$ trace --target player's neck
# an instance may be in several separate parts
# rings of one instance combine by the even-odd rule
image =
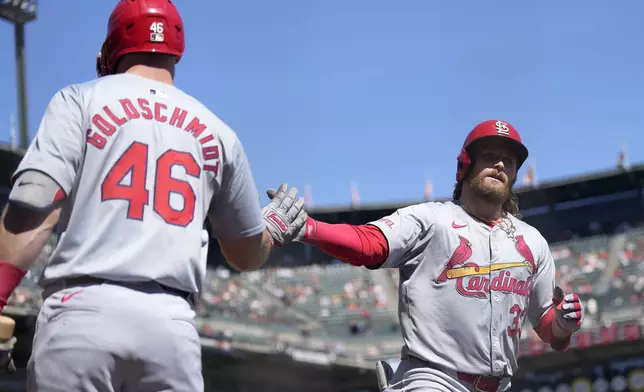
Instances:
[[[475,197],[469,193],[463,192],[459,201],[466,211],[467,212],[482,220],[490,222],[497,222],[502,218],[503,208],[503,204],[491,204],[485,201]]]
[[[134,74],[146,78],[171,85],[174,85],[173,77],[172,73],[168,70],[159,68],[151,67],[144,65],[134,65],[128,69],[125,73]]]

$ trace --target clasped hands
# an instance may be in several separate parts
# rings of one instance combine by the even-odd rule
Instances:
[[[300,241],[304,235],[306,222],[308,218],[308,214],[304,209],[304,199],[301,197],[297,197],[297,187],[289,188],[287,184],[283,184],[276,190],[270,189],[266,191],[270,201],[262,210],[263,216],[267,229],[277,246],[283,246],[295,241]]]

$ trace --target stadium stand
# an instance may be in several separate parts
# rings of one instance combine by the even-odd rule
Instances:
[[[221,267],[208,269],[203,295],[198,305],[199,324],[203,336],[264,346],[270,344],[282,351],[289,347],[299,347],[327,353],[361,362],[396,354],[400,350],[401,342],[391,310],[397,303],[397,298],[385,286],[396,287],[398,276],[396,270],[386,270],[384,281],[375,277],[378,272],[343,264],[290,268],[274,267],[246,273],[235,274]],[[612,327],[626,321],[644,320],[644,227],[611,236],[604,235],[562,242],[550,246],[557,266],[557,278],[566,290],[573,290],[583,296],[588,306],[588,318],[584,327],[589,330],[599,327]],[[41,302],[37,279],[57,240],[53,237],[39,260],[10,299],[9,306],[22,314],[37,312]],[[529,344],[538,339],[528,325],[524,330],[523,339]],[[606,290],[600,290],[597,286],[606,272],[610,273]],[[623,238],[620,248],[610,250],[611,243]],[[609,269],[611,254],[615,254],[616,268]],[[526,352],[544,349],[531,347]]]
[[[356,334],[361,330],[368,328],[372,334],[382,332],[379,328],[392,322],[388,309],[388,300],[381,285],[375,282],[373,273],[367,270],[353,267],[349,265],[330,265],[325,267],[317,266],[307,267],[266,269],[249,275],[246,279],[262,288],[264,292],[281,300],[286,306],[290,306],[320,321],[325,332],[334,336],[345,336],[352,331]],[[366,326],[375,326],[375,330]],[[347,325],[355,327],[347,329]]]
[[[397,293],[398,271],[394,269],[374,271],[341,263],[305,245],[294,245],[275,251],[265,269],[243,273],[233,272],[222,260],[216,241],[212,240],[203,294],[197,306],[198,324],[204,349],[204,363],[212,364],[212,368],[204,371],[206,379],[217,385],[226,385],[225,391],[258,390],[296,390],[311,377],[325,377],[346,387],[321,385],[318,390],[371,391],[373,376],[361,378],[365,371],[372,371],[376,359],[394,360],[398,357],[402,343],[397,323]],[[582,331],[573,338],[569,366],[581,362],[576,350],[592,351],[593,347],[617,347],[622,341],[629,350],[642,346],[642,328],[644,318],[644,184],[644,165],[629,170],[614,170],[518,191],[526,222],[539,227],[550,244],[557,268],[557,281],[566,290],[573,290],[581,295],[588,310]],[[29,325],[41,306],[41,291],[37,283],[43,268],[56,243],[54,235],[40,258],[11,297],[5,312]],[[345,222],[364,223],[388,214],[403,205],[373,207],[363,206],[359,209],[334,209],[311,211],[312,216],[331,223]],[[549,355],[549,351],[526,322],[521,335],[521,369],[536,369],[543,363],[555,364],[563,356],[549,357],[541,362],[529,361]],[[0,147],[0,204],[6,201],[10,168],[17,164],[19,154],[7,154]],[[264,388],[264,383],[274,383],[273,373],[300,366],[292,379],[294,389]],[[264,368],[261,381],[246,379],[249,365]],[[523,378],[527,388],[535,379]],[[27,358],[29,347],[25,347],[21,358]]]
[[[220,268],[207,270],[204,292],[197,312],[203,318],[220,318],[225,320],[253,324],[292,327],[298,326],[301,322],[296,315],[285,305],[269,298],[243,276],[231,276],[229,270]]]

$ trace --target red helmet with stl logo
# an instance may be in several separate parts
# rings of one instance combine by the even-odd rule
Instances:
[[[520,135],[514,127],[506,121],[498,120],[487,120],[477,125],[468,135],[457,158],[457,171],[456,178],[457,182],[463,181],[468,175],[473,163],[473,152],[475,148],[482,140],[497,139],[500,143],[504,143],[509,146],[517,155],[517,171],[528,157],[528,150],[522,142]]]

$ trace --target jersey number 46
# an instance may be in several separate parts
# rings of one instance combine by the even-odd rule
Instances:
[[[199,165],[191,154],[170,149],[158,157],[155,162],[148,162],[148,145],[138,142],[133,142],[116,162],[103,181],[101,187],[102,201],[115,200],[124,200],[128,202],[127,219],[143,220],[145,207],[150,203],[149,195],[150,191],[146,187],[146,180],[149,164],[155,164],[155,177],[153,193],[153,209],[166,223],[184,227],[191,223],[194,218],[196,198],[195,192],[188,182],[171,177],[172,168],[177,165],[184,169],[187,176],[199,178],[202,170]],[[170,197],[173,192],[183,198],[183,208],[179,210],[174,209],[170,204]],[[123,180],[130,173],[130,180],[129,185],[124,185]]]

